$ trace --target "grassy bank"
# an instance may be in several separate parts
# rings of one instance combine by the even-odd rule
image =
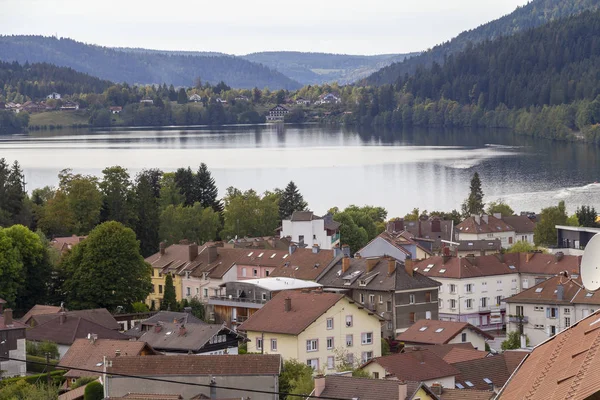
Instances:
[[[48,112],[34,113],[30,114],[29,125],[30,127],[35,126],[61,126],[66,127],[74,125],[88,124],[89,118],[85,111],[54,111]]]

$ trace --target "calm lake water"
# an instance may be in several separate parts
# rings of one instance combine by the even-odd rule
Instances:
[[[190,165],[194,170],[202,162],[207,163],[215,178],[221,194],[229,185],[244,189],[253,188],[260,192],[284,186],[291,180],[295,181],[312,210],[323,214],[329,207],[370,204],[384,206],[389,212],[389,217],[404,215],[415,207],[430,210],[449,210],[459,207],[468,192],[470,178],[475,171],[481,174],[486,201],[502,198],[517,211],[536,211],[564,199],[572,212],[578,205],[587,204],[600,207],[600,149],[588,145],[556,142],[513,135],[509,132],[415,130],[400,132],[357,131],[348,129],[311,126],[237,126],[213,129],[205,128],[168,128],[160,130],[65,130],[18,136],[0,136],[0,155],[9,161],[18,160],[24,168],[28,192],[37,187],[57,184],[57,172],[64,168],[71,168],[77,173],[100,175],[105,166],[120,165],[128,168],[132,176],[143,168],[159,168],[167,172]]]

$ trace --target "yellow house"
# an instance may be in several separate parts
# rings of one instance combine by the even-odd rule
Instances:
[[[411,381],[410,382],[395,380],[380,380],[364,378],[359,378],[341,374],[339,375],[316,376],[315,381],[314,396],[333,398],[338,398],[380,400],[440,400],[441,387],[429,387],[423,383]]]
[[[278,294],[247,320],[238,329],[246,332],[248,340],[248,352],[271,354],[280,354],[284,360],[294,359],[307,364],[323,374],[332,373],[343,365],[357,366],[373,358],[381,356],[381,319],[368,310],[342,294],[317,291],[283,291]]]

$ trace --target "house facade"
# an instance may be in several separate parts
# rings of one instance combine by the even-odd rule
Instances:
[[[289,218],[283,220],[280,234],[281,238],[290,237],[292,242],[305,244],[309,246],[318,245],[320,249],[328,250],[340,245],[340,235],[339,231],[340,223],[334,221],[331,215],[327,215],[323,217],[315,216],[313,212],[309,211],[295,211]]]
[[[577,227],[557,225],[555,227],[557,231],[557,247],[563,249],[584,250],[586,245],[593,236],[600,232],[600,228],[581,227]]]
[[[26,376],[26,363],[12,360],[3,360],[3,358],[12,358],[22,360],[26,360],[26,325],[13,319],[13,314],[11,309],[2,310],[3,306],[6,302],[0,298],[0,373],[0,377],[4,378],[22,376]]]
[[[342,294],[315,291],[309,292],[285,291],[277,295],[237,329],[246,332],[248,340],[248,352],[281,355],[284,360],[295,359],[310,366],[316,371],[326,374],[335,372],[340,364],[358,365],[381,355],[381,319],[376,315]]]
[[[439,251],[442,247],[442,241],[456,241],[454,230],[455,226],[453,220],[444,220],[436,216],[425,219],[419,219],[415,221],[406,221],[402,219],[392,221],[388,224],[388,231],[389,229],[389,224],[393,224],[393,228],[392,229],[398,232],[405,230],[411,233],[416,238],[421,238],[431,240],[433,241],[432,248],[433,251]]]
[[[494,215],[477,215],[469,217],[456,226],[457,234],[457,239],[462,241],[499,239],[502,243],[502,247],[507,248],[516,243],[516,234],[515,229],[504,221],[499,213]]]
[[[46,96],[47,99],[54,99],[56,100],[61,99],[61,95],[58,93],[54,92]]]
[[[191,102],[198,102],[202,101],[202,97],[200,95],[196,94],[193,94],[187,99]]]
[[[285,115],[289,114],[290,110],[287,108],[281,105],[277,105],[269,110],[267,115],[266,118],[267,122],[280,122],[284,121]]]

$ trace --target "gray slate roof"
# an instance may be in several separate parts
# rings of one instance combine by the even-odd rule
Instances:
[[[161,351],[198,351],[208,343],[211,338],[223,330],[230,332],[230,330],[222,325],[214,324],[188,324],[184,326],[184,331],[180,331],[181,324],[173,323],[163,323],[158,333],[155,329],[151,329],[143,334],[139,340],[143,341],[155,349]]]
[[[127,335],[139,338],[144,334],[145,329],[141,329],[144,324],[148,330],[148,326],[155,326],[158,322],[167,323],[173,323],[186,324],[190,323],[197,324],[205,324],[205,322],[188,313],[182,312],[160,311],[129,330],[123,333]]]

